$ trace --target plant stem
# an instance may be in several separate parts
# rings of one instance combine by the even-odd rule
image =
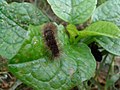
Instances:
[[[100,84],[96,81],[96,77],[97,77],[105,62],[108,55],[109,54],[106,54],[100,65],[99,69],[97,70],[95,76],[91,81],[92,83],[96,84],[99,88],[102,88]],[[91,85],[92,85],[92,84],[91,83]],[[101,90],[102,89],[100,89],[100,90]]]
[[[110,66],[108,72],[106,79],[107,82],[109,78],[109,77],[112,67],[112,65],[114,61],[115,56],[113,54],[112,62],[111,60]],[[108,87],[107,86],[106,84],[104,90],[107,90]]]
[[[100,67],[96,72],[96,74],[94,78],[96,78],[103,66],[108,55],[107,53],[102,61],[101,65],[100,63]]]

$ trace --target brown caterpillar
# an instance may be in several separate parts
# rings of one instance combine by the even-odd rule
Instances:
[[[52,53],[53,57],[55,57],[59,56],[59,50],[55,37],[55,33],[57,29],[55,25],[51,23],[46,23],[48,24],[44,25],[43,30],[44,38],[47,46],[50,50]]]

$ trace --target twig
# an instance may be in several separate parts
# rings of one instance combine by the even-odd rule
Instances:
[[[115,56],[114,55],[110,64],[110,66],[108,72],[106,79],[106,81],[108,81],[110,73],[112,68],[112,64],[114,61]],[[108,87],[105,85],[104,90],[107,90]]]
[[[17,80],[14,84],[9,90],[14,90],[21,84],[23,83],[19,80]]]

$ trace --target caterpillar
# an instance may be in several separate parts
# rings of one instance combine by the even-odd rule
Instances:
[[[57,29],[55,25],[51,23],[48,23],[44,25],[43,29],[43,33],[46,44],[48,48],[49,48],[52,53],[53,57],[58,57],[59,55],[59,50],[55,37],[55,33]]]

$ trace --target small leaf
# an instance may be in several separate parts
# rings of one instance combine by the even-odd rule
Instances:
[[[57,16],[67,22],[74,24],[79,24],[84,22],[89,19],[93,12],[96,6],[97,0],[47,0],[49,4],[50,4],[52,9]]]
[[[70,23],[67,27],[67,30],[70,36],[70,42],[74,42],[75,41],[75,37],[78,35],[78,31],[75,25],[71,24]]]
[[[93,22],[95,22],[99,20],[108,21],[115,23],[117,26],[120,26],[120,0],[109,0],[107,1],[98,7],[95,11],[92,18]]]
[[[120,56],[120,39],[118,38],[119,39],[115,38],[112,38],[103,36],[101,37],[96,37],[96,42],[98,42],[104,49],[113,54],[118,55]]]
[[[21,55],[16,55],[9,63],[9,68],[12,73],[16,75],[16,77],[23,81],[25,83],[35,88],[35,90],[69,90],[76,85],[86,80],[91,78],[94,74],[96,66],[96,65],[95,61],[91,53],[89,47],[88,49],[87,45],[83,44],[73,46],[68,43],[63,43],[68,41],[68,37],[64,36],[66,34],[62,32],[64,30],[59,30],[61,28],[58,28],[58,32],[57,31],[58,37],[58,41],[60,45],[59,47],[61,52],[60,51],[60,56],[51,60],[49,56],[47,55],[46,51],[48,51],[44,44],[45,44],[42,33],[41,28],[39,28],[43,26],[30,26],[28,31],[29,31],[28,37],[30,38],[26,39],[26,42],[21,49],[21,53],[17,53]],[[27,53],[32,52],[30,56],[29,54],[26,59],[22,53],[25,49],[26,53],[23,53],[27,55]],[[33,41],[36,36],[37,45],[34,45],[34,41]],[[30,45],[34,48],[29,48],[26,46]],[[29,57],[29,61],[28,59]]]
[[[120,29],[114,24],[110,22],[103,21],[99,21],[97,22],[96,22],[92,24],[84,30],[79,32],[79,37],[82,38],[89,36],[106,36],[114,38],[120,38]]]
[[[8,59],[11,59],[18,51],[23,43],[25,38],[26,38],[27,34],[27,32],[26,31],[29,24],[35,24],[33,25],[41,24],[49,20],[43,15],[41,11],[36,8],[31,4],[27,3],[13,3],[9,5],[10,4],[8,4],[3,0],[1,1],[0,2],[0,55]]]

